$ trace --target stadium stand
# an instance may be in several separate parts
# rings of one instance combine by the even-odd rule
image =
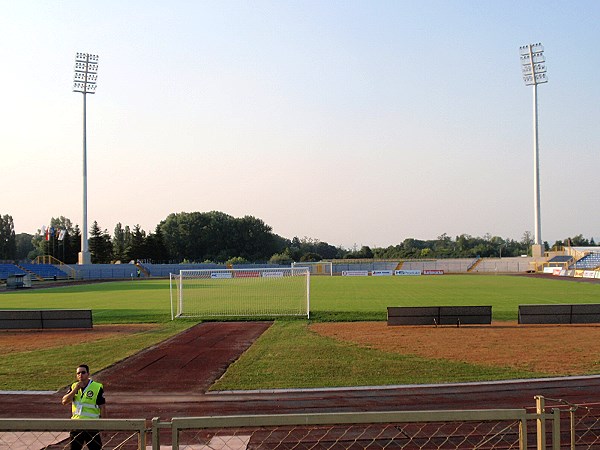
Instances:
[[[6,281],[5,280],[11,275],[24,275],[27,273],[26,272],[15,265],[13,264],[8,264],[4,263],[6,264],[0,264],[0,280]]]
[[[569,264],[573,262],[573,257],[569,255],[557,255],[559,256],[555,256],[549,260],[547,264],[550,266],[561,267],[562,267],[566,264]]]
[[[591,252],[586,255],[573,264],[570,268],[575,269],[594,269],[600,266],[600,253]]]
[[[339,274],[345,271],[368,271],[370,272],[376,270],[392,270],[396,269],[398,265],[398,261],[373,261],[365,262],[367,261],[358,260],[355,262],[342,262],[335,260],[333,262],[333,273],[337,273]]]
[[[127,279],[136,277],[137,267],[133,264],[83,264],[74,266],[76,280],[77,279]]]
[[[55,266],[51,264],[42,264],[20,263],[19,267],[35,275],[39,278],[46,279],[67,279],[68,275],[64,272]]]
[[[407,260],[402,263],[401,269],[406,270],[419,270],[423,271],[430,270],[441,270],[445,273],[526,273],[530,268],[530,263],[535,259],[530,257],[502,257],[504,258],[448,259],[420,260]]]
[[[371,259],[353,260],[331,260],[333,275],[340,275],[345,271],[358,271],[372,273],[376,271],[386,271],[393,275],[394,270],[419,273],[427,275],[479,273],[510,274],[541,272],[559,275],[552,270],[562,269],[562,276],[576,276],[575,269],[581,272],[596,269],[600,274],[600,252],[597,247],[586,247],[573,252],[574,248],[569,249],[571,254],[551,255],[549,251],[544,260],[523,255],[519,257],[425,259],[403,260],[375,260]],[[58,279],[90,280],[148,278],[168,278],[170,274],[178,274],[180,270],[223,269],[232,267],[219,263],[154,264],[147,262],[133,261],[129,263],[73,265],[65,265],[58,260],[54,261],[40,260],[32,262],[11,264],[7,261],[0,262],[0,279],[3,283],[11,275],[28,275],[39,281]],[[264,263],[234,265],[233,268],[290,267]]]

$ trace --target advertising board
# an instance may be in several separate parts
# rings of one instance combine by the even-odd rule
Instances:
[[[395,270],[394,274],[397,276],[419,276],[421,275],[421,271],[419,270]]]
[[[342,276],[368,276],[369,272],[365,270],[351,270],[347,271],[342,271]]]
[[[444,270],[431,269],[429,270],[423,270],[423,275],[444,275]]]
[[[393,275],[393,271],[391,270],[373,270],[372,272],[372,276],[391,276]]]

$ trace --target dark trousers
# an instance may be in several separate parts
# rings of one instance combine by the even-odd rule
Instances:
[[[101,437],[99,431],[91,430],[81,430],[77,431],[72,431],[70,434],[71,439],[70,450],[81,450],[86,443],[89,450],[101,450],[102,446]]]

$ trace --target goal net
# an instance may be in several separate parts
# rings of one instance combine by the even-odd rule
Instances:
[[[179,274],[170,274],[171,310],[172,318],[179,317],[257,317],[284,316],[309,316],[310,300],[310,270],[304,266],[299,268],[214,269],[194,270],[181,270]]]
[[[333,266],[332,262],[320,261],[322,262],[293,262],[292,267],[296,268],[305,267],[309,269],[311,275],[327,275],[332,276],[333,272],[332,268]]]

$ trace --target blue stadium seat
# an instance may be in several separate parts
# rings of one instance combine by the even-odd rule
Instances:
[[[574,264],[573,268],[578,269],[592,269],[600,267],[600,253],[596,253],[592,252],[580,259]]]
[[[26,272],[16,266],[17,265],[11,264],[0,264],[0,280],[5,280],[11,275],[24,275],[27,273]]]
[[[32,273],[42,278],[47,279],[64,279],[68,278],[67,274],[55,266],[51,264],[38,264],[24,263],[20,265],[20,266]]]

